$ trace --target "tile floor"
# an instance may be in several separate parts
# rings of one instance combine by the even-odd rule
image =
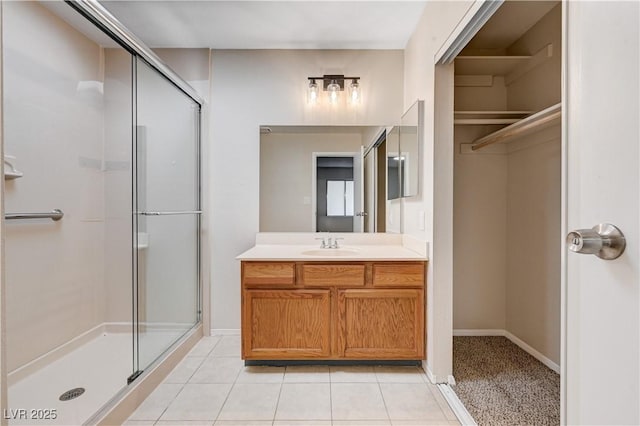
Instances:
[[[460,425],[455,416],[435,386],[428,383],[423,371],[416,367],[352,366],[339,366],[245,367],[240,357],[240,336],[215,336],[203,338],[165,380],[128,419],[125,425],[173,425],[194,426],[205,425],[228,426],[301,426],[306,425],[323,426]]]

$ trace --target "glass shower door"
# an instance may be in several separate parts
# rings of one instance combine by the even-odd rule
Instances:
[[[137,58],[136,95],[137,99],[136,126],[135,222],[137,243],[136,268],[137,361],[139,371],[146,368],[199,321],[199,236],[200,214],[199,175],[199,105],[143,61]]]

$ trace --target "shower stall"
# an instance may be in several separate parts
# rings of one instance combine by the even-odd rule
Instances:
[[[200,250],[200,118],[202,101],[196,92],[94,0],[68,2],[2,2],[2,45],[4,172],[5,305],[6,355],[8,409],[2,414],[9,424],[81,424],[94,421],[96,414],[114,404],[136,379],[197,328],[201,319]]]

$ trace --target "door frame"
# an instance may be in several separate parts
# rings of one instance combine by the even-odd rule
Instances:
[[[453,354],[452,346],[453,334],[453,207],[453,109],[453,60],[498,9],[504,0],[476,0],[434,57],[435,79],[434,114],[434,140],[449,142],[435,144],[433,164],[434,172],[434,182],[441,182],[434,189],[435,198],[443,203],[433,206],[434,227],[440,231],[434,234],[433,248],[447,254],[435,256],[432,261],[434,270],[438,270],[438,281],[443,293],[449,294],[447,303],[432,304],[432,309],[439,312],[433,316],[452,319],[446,326],[448,333],[442,333],[445,327],[444,323],[437,327],[431,344],[435,347],[449,347],[448,356],[439,359],[438,367],[434,366],[433,370],[438,370],[439,374],[432,374],[432,378],[441,383],[445,382],[444,371],[452,378]],[[567,275],[566,252],[564,245],[564,236],[567,232],[567,117],[563,111],[561,119],[561,234],[557,242],[561,247],[560,290],[561,294],[560,331],[561,348],[560,359],[560,406],[561,424],[566,424],[567,400],[566,378],[567,326]],[[561,102],[566,106],[567,96],[566,72],[567,62],[567,3],[562,1],[562,13]]]
[[[312,170],[311,177],[311,220],[312,228],[311,232],[317,232],[317,160],[318,157],[349,157],[355,160],[361,154],[358,152],[312,152],[312,156],[311,161],[312,165],[311,170]],[[363,181],[358,183],[363,187]],[[354,186],[356,178],[354,175]]]

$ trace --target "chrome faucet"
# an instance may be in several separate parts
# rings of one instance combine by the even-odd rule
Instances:
[[[322,240],[320,248],[323,249],[338,249],[340,248],[338,242],[338,240],[342,240],[345,238],[329,237],[314,238],[317,240]]]
[[[327,246],[327,242],[324,236],[320,238],[315,238],[315,240],[320,240],[322,241],[320,247],[322,249],[329,248],[328,244]]]

